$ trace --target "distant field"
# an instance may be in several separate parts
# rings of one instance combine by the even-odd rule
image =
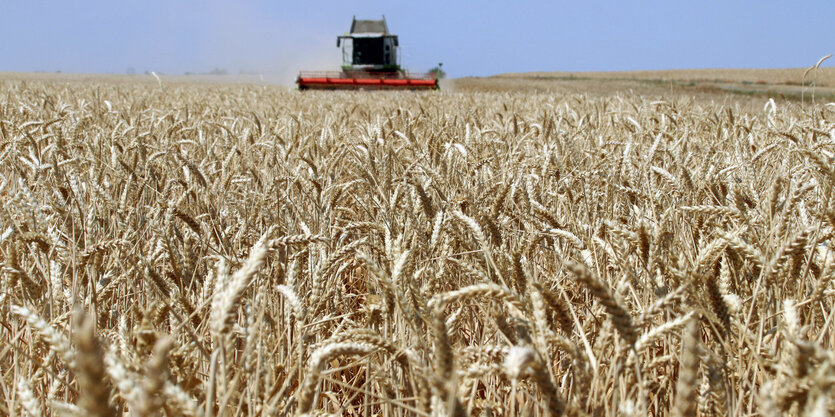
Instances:
[[[835,67],[824,67],[815,72],[809,72],[804,79],[805,68],[770,69],[709,69],[609,72],[538,72],[502,74],[490,77],[466,77],[455,80],[456,91],[546,91],[568,93],[587,93],[595,95],[607,95],[616,92],[630,92],[654,95],[685,95],[714,98],[718,95],[751,96],[759,100],[764,96],[782,97],[792,100],[811,99],[812,92],[818,99],[832,101],[835,97]]]
[[[486,77],[466,77],[442,80],[442,90],[458,92],[541,92],[567,94],[584,94],[596,97],[624,93],[660,97],[689,97],[699,100],[718,101],[734,101],[738,104],[760,105],[770,97],[796,101],[811,101],[813,94],[817,102],[835,102],[835,67],[824,67],[815,72],[809,72],[804,79],[805,68],[768,69],[705,69],[609,72],[544,72],[510,73]],[[189,75],[177,75],[159,74],[162,82],[180,84],[245,84],[293,87],[292,77],[271,74]],[[151,75],[35,73],[0,73],[0,81],[7,80],[51,81],[66,82],[93,81],[105,83],[156,84],[157,80]]]
[[[528,77],[561,78],[580,78],[605,80],[610,79],[663,80],[714,82],[761,83],[784,85],[801,85],[807,68],[785,68],[783,69],[699,69],[605,72],[546,72],[512,73],[498,75],[497,78],[524,78]],[[835,87],[835,67],[824,67],[817,70],[817,85]],[[804,80],[808,83],[815,81],[815,72],[809,72]]]

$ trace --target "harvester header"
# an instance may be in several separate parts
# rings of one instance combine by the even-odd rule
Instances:
[[[438,88],[438,79],[434,73],[410,73],[403,70],[399,63],[399,43],[398,36],[390,33],[385,18],[381,20],[357,20],[354,16],[349,33],[337,37],[337,47],[342,47],[342,71],[301,71],[296,81],[300,90],[313,89],[394,89],[429,90]]]

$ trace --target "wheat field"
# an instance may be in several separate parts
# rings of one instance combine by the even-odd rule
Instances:
[[[265,86],[6,79],[0,83],[0,373],[0,415],[21,416],[387,416],[722,416],[828,415],[835,409],[834,254],[835,232],[835,105],[763,100],[757,109],[678,96],[487,93],[303,93]]]

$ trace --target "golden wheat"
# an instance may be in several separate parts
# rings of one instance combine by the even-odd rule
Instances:
[[[302,93],[264,86],[3,79],[0,83],[0,358],[0,415],[164,415],[211,416],[326,415],[373,416],[498,415],[824,415],[835,411],[835,334],[833,277],[835,114],[830,105],[800,107],[790,102],[764,99],[755,106],[676,95],[661,97],[626,94],[602,96],[505,93]]]

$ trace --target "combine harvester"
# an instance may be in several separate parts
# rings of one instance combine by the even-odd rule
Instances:
[[[337,47],[342,47],[343,60],[342,71],[301,71],[297,80],[299,90],[317,89],[368,90],[435,90],[439,88],[438,78],[432,73],[408,73],[401,68],[398,61],[398,50],[399,44],[397,35],[389,33],[385,18],[381,20],[357,20],[354,16],[350,32],[337,38]]]

